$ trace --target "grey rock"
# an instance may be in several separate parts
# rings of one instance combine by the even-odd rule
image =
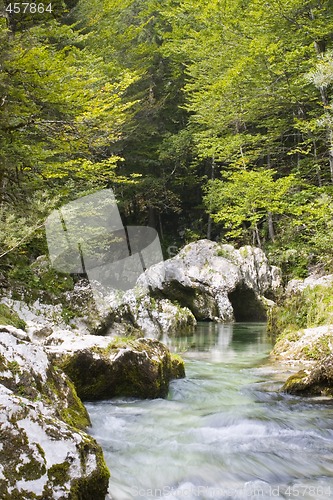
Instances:
[[[299,279],[294,279],[288,282],[287,286],[285,291],[287,296],[297,293],[302,292],[307,288],[312,289],[317,286],[331,286],[333,283],[333,274],[329,275],[320,276],[312,275],[308,277],[303,280]]]
[[[270,266],[264,253],[260,249],[247,246],[237,250],[230,245],[223,245],[207,240],[201,240],[184,247],[177,256],[147,270],[138,280],[138,285],[145,287],[149,290],[150,295],[158,299],[164,298],[188,308],[196,318],[202,320],[207,319],[221,321],[264,319],[266,303],[262,303],[261,296],[267,295],[272,296],[281,285],[280,270],[274,266]],[[161,272],[163,265],[166,272]]]
[[[53,366],[44,348],[19,339],[10,332],[2,331],[0,339],[0,423],[1,427],[0,448],[0,498],[13,499],[76,498],[86,494],[93,498],[104,500],[107,491],[109,473],[105,465],[101,448],[84,430],[90,423],[89,417],[72,384],[64,372]]]
[[[184,363],[178,356],[173,356],[165,345],[156,340],[144,338],[132,340],[124,339],[111,339],[103,336],[97,344],[88,346],[87,341],[89,336],[85,336],[82,341],[78,339],[71,342],[67,341],[59,348],[49,346],[49,352],[74,383],[79,397],[85,400],[95,400],[111,398],[115,396],[127,396],[145,398],[165,397],[168,392],[170,379],[181,378],[185,376]]]
[[[308,396],[333,396],[333,354],[330,355],[321,360],[310,369],[306,370],[302,370],[288,378],[283,387],[282,386],[282,391],[292,394]]]

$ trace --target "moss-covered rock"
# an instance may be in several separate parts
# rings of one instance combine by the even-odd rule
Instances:
[[[18,500],[57,498],[75,500],[93,498],[97,500],[104,500],[108,489],[109,473],[104,461],[102,450],[95,440],[82,430],[90,423],[86,410],[77,395],[74,387],[64,372],[52,365],[47,354],[43,348],[22,340],[5,329],[14,327],[1,327],[0,348],[0,498]]]
[[[71,425],[83,429],[87,427],[90,423],[88,414],[83,404],[78,397],[74,387],[63,371],[57,369],[51,363],[45,351],[42,347],[31,344],[27,342],[21,341],[3,329],[1,333],[0,344],[0,383],[15,393],[33,400],[39,400],[52,407],[55,415]]]
[[[172,378],[177,378],[185,376],[184,367],[181,359],[173,359],[167,347],[157,340],[143,338],[134,340],[122,339],[113,340],[105,347],[82,348],[78,346],[65,354],[58,351],[56,355],[57,362],[73,382],[80,398],[84,400],[93,400],[104,399],[119,396],[125,396],[147,398],[165,397],[168,393],[169,383]]]
[[[275,358],[284,360],[308,362],[314,362],[326,358],[329,354],[333,352],[333,325],[326,325],[318,327],[294,331],[292,330],[287,330],[277,338],[272,354]]]
[[[317,363],[314,367],[309,370],[302,370],[290,377],[288,379],[283,386],[282,391],[293,394],[313,396],[314,395],[328,396],[333,397],[333,355],[331,354]]]
[[[179,355],[175,354],[171,354],[171,376],[174,380],[175,379],[185,378],[185,365],[184,361]]]
[[[105,464],[101,449],[94,439],[82,431],[73,428],[61,420],[55,417],[51,408],[40,401],[34,402],[27,398],[16,395],[0,384],[0,421],[2,431],[0,441],[0,498],[8,500],[42,500],[54,498],[75,500],[93,498],[97,500],[104,500],[108,489],[109,472]]]

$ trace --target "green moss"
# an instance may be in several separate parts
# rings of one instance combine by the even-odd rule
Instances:
[[[70,466],[69,462],[65,462],[57,464],[55,464],[51,466],[47,473],[49,479],[53,484],[54,485],[61,485],[69,481],[70,477],[69,472]]]
[[[21,373],[21,368],[18,362],[16,361],[12,361],[7,363],[7,369],[11,371],[13,374],[17,374]]]
[[[177,354],[172,353],[171,356],[171,378],[175,379],[184,378],[185,378],[185,364],[183,359]]]
[[[21,265],[15,267],[9,272],[8,276],[12,289],[17,291],[19,300],[23,298],[28,302],[32,302],[43,295],[44,301],[53,303],[55,297],[60,299],[65,292],[73,289],[74,283],[72,277],[68,274],[59,272],[53,269],[45,257],[45,262],[38,261],[32,264],[27,264],[21,263]]]
[[[59,400],[58,411],[58,417],[71,426],[82,430],[86,429],[91,424],[89,416],[87,411],[81,400],[78,396],[75,386],[67,376],[64,382],[65,386],[59,385],[60,380],[58,378],[61,368],[56,365],[48,372],[48,382],[47,386],[51,394],[53,394],[55,399]],[[67,407],[63,407],[62,396],[64,390],[66,391]],[[54,400],[50,401],[47,395],[43,398],[49,403],[54,404]]]
[[[25,330],[26,326],[26,323],[20,318],[18,314],[6,305],[4,304],[0,304],[0,324],[5,325],[10,325],[20,329]]]
[[[104,499],[107,493],[109,483],[110,473],[105,461],[102,449],[92,437],[88,437],[89,441],[80,448],[80,455],[81,465],[83,473],[80,478],[74,479],[71,486],[70,497],[73,500],[85,500],[89,498]],[[95,453],[97,467],[93,473],[86,475],[85,467],[87,462],[87,454],[92,451]]]
[[[316,342],[312,345],[307,345],[303,347],[302,351],[306,358],[310,360],[319,360],[331,354],[330,343],[330,337],[328,336],[324,336],[319,338],[317,342]]]
[[[281,389],[283,392],[292,393],[302,392],[304,390],[305,386],[305,380],[307,376],[307,374],[303,369],[295,374],[289,377]]]
[[[73,427],[83,430],[91,425],[90,419],[87,411],[81,400],[78,396],[74,385],[71,381],[67,379],[67,383],[70,388],[71,393],[68,397],[69,401],[69,406],[60,410],[60,418]]]
[[[17,478],[23,478],[28,481],[31,480],[35,480],[43,476],[46,472],[46,468],[44,463],[41,463],[32,456],[31,456],[29,462],[18,466],[17,469],[19,477]]]
[[[7,370],[7,360],[1,353],[0,356],[0,372]]]

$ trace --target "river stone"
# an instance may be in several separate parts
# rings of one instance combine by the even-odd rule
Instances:
[[[283,387],[282,386],[282,391],[292,394],[313,396],[318,395],[333,397],[333,354],[331,354],[317,363],[309,370],[302,370],[288,378]]]
[[[97,500],[104,500],[108,489],[109,472],[106,467],[101,449],[93,438],[79,429],[75,429],[55,416],[50,406],[46,406],[42,401],[34,401],[14,393],[9,389],[0,384],[0,425],[1,429],[0,448],[0,497],[4,499],[22,500],[65,499],[93,498]]]
[[[322,325],[322,326],[297,330],[298,331],[288,331],[279,336],[274,347],[272,354],[275,358],[288,362],[300,362],[307,364],[313,364],[316,360],[323,359],[331,352],[333,351],[333,325]]]
[[[143,338],[134,340],[122,339],[112,339],[104,337],[103,340],[108,341],[107,345],[98,345],[85,347],[78,341],[76,345],[72,342],[71,348],[64,349],[64,345],[58,348],[49,346],[50,353],[52,353],[60,366],[72,380],[81,399],[86,400],[93,400],[106,399],[118,396],[149,398],[165,397],[168,392],[170,379],[185,377],[184,362],[178,357],[173,356],[165,345],[156,340]]]
[[[6,331],[4,327],[0,327],[0,383],[15,393],[33,400],[39,399],[52,406],[54,414],[68,423],[80,428],[84,428],[91,424],[86,410],[82,403],[77,396],[74,387],[66,375],[61,370],[57,370],[51,363],[46,352],[43,348],[21,340]]]
[[[94,498],[104,500],[107,490],[109,473],[105,465],[101,448],[97,444],[83,429],[90,424],[89,417],[72,384],[65,373],[53,366],[44,348],[22,340],[4,327],[0,327],[0,420],[1,430],[0,453],[0,498],[12,499],[77,498]]]

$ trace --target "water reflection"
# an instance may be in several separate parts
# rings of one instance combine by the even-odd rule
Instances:
[[[227,324],[208,322],[199,322],[193,335],[166,340],[166,342],[171,350],[182,354],[185,359],[204,359],[208,361],[228,363],[235,361],[238,363],[243,359],[249,357],[248,361],[250,361],[250,354],[262,356],[264,352],[269,352],[272,346],[271,341],[266,334],[266,323],[231,323]]]

